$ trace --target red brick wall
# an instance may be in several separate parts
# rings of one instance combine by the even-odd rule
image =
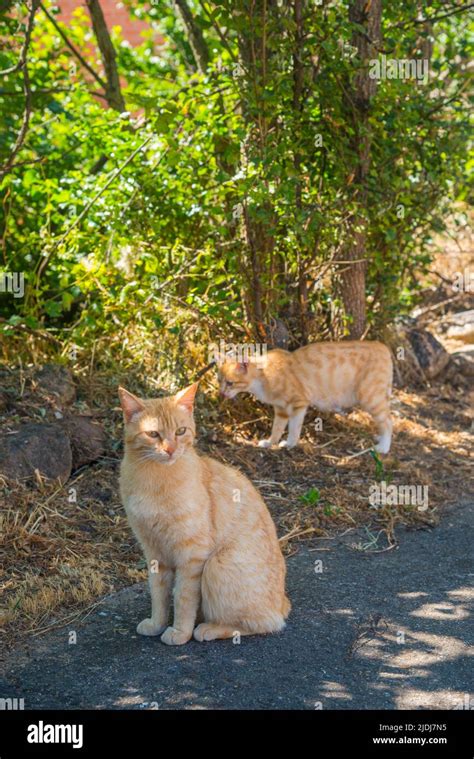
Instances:
[[[121,26],[123,36],[131,45],[136,46],[143,42],[143,38],[140,33],[148,29],[148,25],[144,21],[130,17],[129,11],[122,3],[117,0],[99,0],[109,29],[113,26]],[[84,0],[57,0],[57,4],[61,12],[58,17],[60,21],[67,24],[71,17],[74,10],[81,6],[87,10]]]

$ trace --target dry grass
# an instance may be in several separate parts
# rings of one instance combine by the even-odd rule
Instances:
[[[461,497],[466,491],[469,474],[470,419],[465,402],[452,390],[449,398],[440,398],[436,389],[422,395],[397,390],[394,402],[395,421],[394,444],[390,456],[383,457],[384,474],[376,471],[376,464],[369,451],[356,455],[372,446],[372,430],[368,417],[357,411],[346,417],[335,415],[323,417],[323,431],[315,433],[313,423],[317,413],[308,414],[303,447],[289,451],[261,451],[253,446],[251,425],[245,425],[240,446],[223,441],[214,444],[214,455],[241,466],[265,495],[282,533],[312,529],[319,535],[364,524],[384,534],[386,546],[394,540],[393,530],[398,523],[421,526],[435,524],[442,506]],[[373,508],[368,501],[369,487],[381,477],[395,485],[410,484],[429,485],[429,508],[425,513],[412,506]],[[313,506],[301,500],[312,487],[318,490],[321,497]],[[270,426],[265,414],[263,423],[255,423],[255,428],[260,425],[259,436]],[[299,536],[293,533],[292,546]],[[239,430],[238,423],[233,425],[234,433]]]
[[[108,592],[141,579],[140,554],[130,534],[117,497],[115,466],[104,463],[84,471],[70,480],[64,488],[46,485],[40,490],[17,486],[13,490],[3,488],[4,507],[0,513],[0,559],[3,596],[2,602],[3,630],[36,632],[58,621],[58,615],[80,609]],[[72,487],[76,491],[77,501],[73,501]]]

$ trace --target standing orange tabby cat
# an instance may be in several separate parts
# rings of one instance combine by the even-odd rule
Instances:
[[[275,414],[270,439],[258,442],[262,448],[278,444],[288,423],[288,440],[280,442],[280,447],[293,447],[298,443],[305,414],[309,406],[314,406],[323,411],[341,411],[358,405],[373,417],[378,431],[376,450],[387,454],[391,446],[392,426],[390,411],[390,400],[393,368],[390,352],[381,342],[332,342],[310,344],[292,352],[276,349],[269,352],[263,362],[250,363],[225,360],[219,371],[220,391],[225,398],[232,398],[241,392],[249,392],[262,402],[273,405]]]
[[[145,635],[161,635],[161,640],[168,645],[182,645],[193,637],[199,641],[231,637],[236,634],[269,633],[282,629],[291,607],[284,588],[286,569],[273,522],[266,506],[256,489],[242,473],[210,458],[197,455],[193,448],[194,436],[193,406],[197,383],[172,397],[143,401],[120,387],[119,392],[125,423],[125,454],[121,465],[120,484],[121,495],[131,526],[143,549],[148,565],[152,607],[151,617],[140,622],[136,632]],[[174,589],[174,616],[172,626],[167,626],[173,585]],[[198,614],[203,621],[195,627]]]

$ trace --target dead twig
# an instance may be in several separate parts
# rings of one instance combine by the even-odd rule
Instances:
[[[44,339],[62,347],[63,343],[58,339],[52,335],[48,332],[35,329],[29,327],[23,324],[18,324],[12,325],[5,317],[0,317],[0,323],[8,325],[9,329],[25,332],[41,339]]]

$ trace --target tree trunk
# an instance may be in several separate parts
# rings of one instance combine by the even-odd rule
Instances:
[[[303,111],[303,99],[305,86],[304,49],[304,35],[303,0],[294,0],[293,9],[293,17],[295,26],[294,37],[293,64],[293,104],[294,118],[296,126],[295,133],[300,135],[301,129],[301,122]],[[306,263],[302,243],[299,234],[297,238],[298,246],[298,308],[299,324],[302,345],[308,342],[308,301]],[[297,148],[294,153],[294,168],[297,176],[295,194],[295,207],[299,213],[302,209],[301,155]]]
[[[197,67],[200,73],[205,73],[209,63],[209,54],[208,47],[201,29],[192,14],[186,0],[174,0],[177,7],[187,33],[189,41]]]
[[[371,138],[369,121],[370,105],[377,88],[376,80],[369,77],[369,60],[377,56],[381,35],[382,0],[353,0],[349,7],[349,20],[365,28],[365,33],[358,29],[353,32],[352,44],[357,50],[357,61],[360,67],[355,76],[353,85],[348,88],[345,104],[349,119],[353,120],[354,137],[352,146],[357,160],[351,180],[357,209],[349,220],[348,231],[348,244],[343,251],[343,260],[350,261],[341,274],[341,291],[346,315],[350,318],[349,329],[350,339],[361,339],[366,329],[366,279],[367,257],[366,245],[367,241],[366,215],[367,203],[367,178],[370,170],[371,154]]]
[[[240,64],[243,70],[241,90],[241,111],[248,128],[247,138],[241,144],[241,162],[244,170],[250,160],[259,165],[263,161],[267,144],[270,121],[267,105],[263,96],[270,74],[267,41],[267,27],[268,17],[274,7],[274,0],[240,0],[233,5],[233,11],[239,19],[239,34],[238,43]],[[272,231],[272,207],[269,194],[269,200],[256,207],[245,202],[241,219],[242,227],[242,238],[245,248],[245,254],[243,258],[243,273],[250,289],[250,312],[249,316],[254,332],[258,338],[263,339],[266,333],[264,323],[269,317],[272,286],[271,281],[274,265],[273,256],[275,240]],[[244,18],[246,23],[242,24]]]
[[[99,0],[86,0],[87,5],[91,19],[94,32],[101,55],[106,77],[106,87],[105,96],[110,107],[119,112],[123,112],[126,110],[125,103],[122,93],[116,61],[116,53],[107,26]]]

